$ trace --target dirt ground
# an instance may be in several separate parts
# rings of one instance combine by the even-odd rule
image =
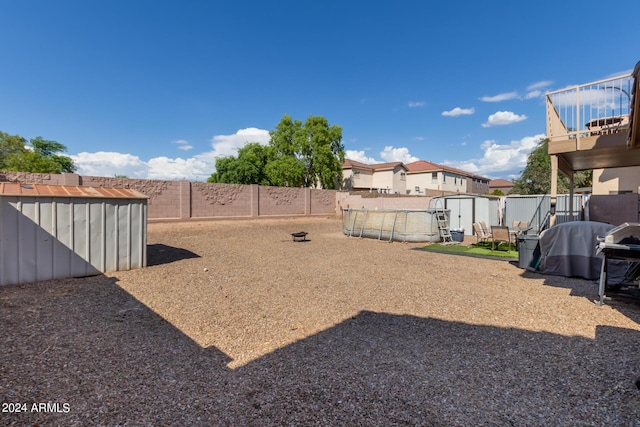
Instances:
[[[478,425],[511,426],[640,425],[640,392],[633,383],[640,375],[640,308],[637,302],[618,298],[601,307],[596,305],[597,283],[580,279],[541,275],[520,269],[517,263],[419,251],[421,245],[345,237],[336,218],[292,218],[148,224],[148,268],[97,276],[0,287],[0,339],[3,344],[0,375],[0,425],[386,425]],[[308,231],[308,242],[294,242],[290,233]],[[465,245],[475,240],[466,235]]]

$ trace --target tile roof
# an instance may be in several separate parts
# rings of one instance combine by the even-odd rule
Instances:
[[[513,182],[503,179],[494,179],[496,180],[491,180],[489,184],[490,187],[507,187],[512,186],[515,184]]]
[[[406,165],[410,173],[428,172],[443,171],[451,172],[460,175],[475,178],[480,178],[488,181],[488,178],[481,176],[459,169],[451,167],[444,165],[435,164],[435,163],[423,160],[418,160],[418,161],[410,163]]]
[[[367,164],[356,161],[350,159],[346,159],[343,163],[343,168],[353,168],[353,167],[361,169],[374,170],[383,170],[392,169],[398,166],[401,166],[406,169],[406,165],[401,162],[392,162],[373,164]]]

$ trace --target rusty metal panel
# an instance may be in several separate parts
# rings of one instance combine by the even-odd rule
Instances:
[[[146,199],[146,196],[133,189],[119,188],[110,188],[94,187],[39,184],[7,183],[3,181],[0,185],[0,196],[5,195],[24,196],[51,197],[78,197],[87,198],[91,197],[102,198]]]
[[[0,285],[23,283],[52,279],[93,275],[105,272],[146,267],[146,242],[147,202],[144,196],[138,199],[124,198],[115,193],[113,198],[84,197],[64,196],[24,195],[4,195],[0,193]]]

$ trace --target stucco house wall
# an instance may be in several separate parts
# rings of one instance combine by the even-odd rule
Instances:
[[[593,169],[592,194],[597,195],[619,194],[631,192],[637,194],[640,186],[640,167],[627,167],[623,168]]]

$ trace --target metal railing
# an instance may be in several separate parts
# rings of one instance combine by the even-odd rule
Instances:
[[[628,131],[631,106],[631,93],[633,85],[633,75],[629,74],[550,92],[546,94],[547,129],[547,136],[550,142],[572,139],[576,139],[578,150],[581,138]]]

